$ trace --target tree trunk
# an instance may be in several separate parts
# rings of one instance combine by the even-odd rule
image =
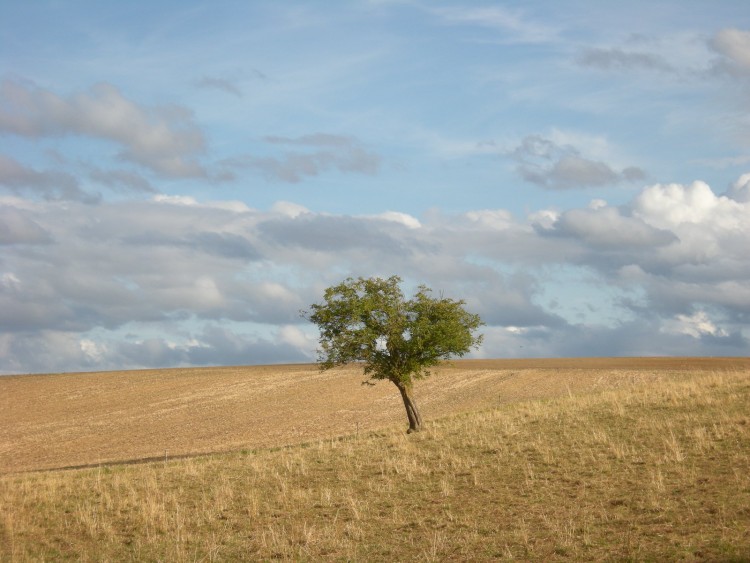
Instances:
[[[409,422],[409,428],[406,433],[419,432],[422,428],[422,419],[413,396],[412,385],[394,381],[401,394],[404,404]]]

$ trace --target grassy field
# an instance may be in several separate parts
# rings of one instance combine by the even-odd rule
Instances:
[[[750,368],[747,359],[629,359],[625,360],[459,361],[416,388],[428,430],[408,437],[397,392],[384,385],[364,389],[353,371],[319,374],[310,366],[35,376],[0,378],[0,538],[0,560],[120,560],[209,561],[274,559],[409,560],[571,559],[576,560],[749,560],[750,556]],[[152,456],[161,460],[142,464],[104,464],[77,470],[35,470]],[[174,460],[171,455],[234,449],[229,452]]]

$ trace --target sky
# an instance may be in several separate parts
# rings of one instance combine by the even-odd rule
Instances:
[[[749,356],[750,342],[750,7],[741,1],[453,1],[449,0],[259,1],[159,1],[3,0],[0,4],[0,374],[313,362],[319,333],[299,312],[322,300],[324,289],[348,277],[401,275],[407,296],[420,284],[465,303],[484,320],[484,344],[472,357],[493,358],[604,356]]]

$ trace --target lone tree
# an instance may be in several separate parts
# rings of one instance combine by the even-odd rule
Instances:
[[[348,278],[341,283],[326,290],[323,303],[315,304],[303,315],[320,328],[319,366],[323,370],[355,362],[362,362],[365,375],[374,380],[389,380],[398,388],[404,403],[409,423],[408,433],[421,430],[422,420],[413,396],[413,381],[430,375],[429,369],[452,356],[462,356],[481,343],[483,337],[473,335],[477,328],[483,324],[479,316],[463,310],[464,302],[441,297],[435,298],[428,287],[420,286],[413,298],[406,300],[399,286],[401,280],[397,275],[387,279],[375,278]]]

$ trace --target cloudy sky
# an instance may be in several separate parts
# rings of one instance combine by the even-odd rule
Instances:
[[[324,289],[348,276],[402,276],[407,293],[421,282],[465,302],[487,322],[480,358],[659,355],[750,355],[750,9],[741,1],[467,1],[435,0],[140,2],[9,0],[0,3],[0,374],[177,366],[313,361],[318,332],[298,312],[321,298]]]

